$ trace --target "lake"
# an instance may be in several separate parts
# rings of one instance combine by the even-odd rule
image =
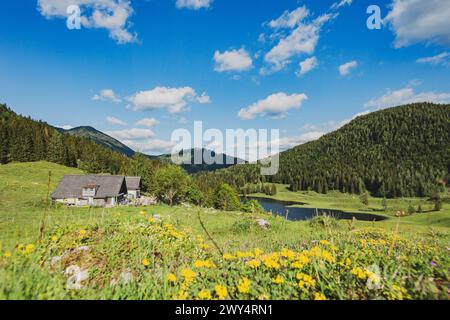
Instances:
[[[361,221],[379,221],[386,220],[386,217],[379,215],[360,213],[353,213],[336,210],[317,208],[313,208],[291,207],[294,205],[302,205],[302,203],[297,202],[277,200],[269,198],[247,197],[247,199],[253,199],[258,201],[264,209],[266,211],[279,216],[285,217],[288,210],[288,220],[295,221],[310,219],[317,215],[326,214],[340,220],[351,220],[354,218]]]

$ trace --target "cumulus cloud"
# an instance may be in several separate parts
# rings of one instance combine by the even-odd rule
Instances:
[[[339,72],[342,76],[346,76],[350,74],[350,72],[358,66],[358,62],[356,61],[352,61],[348,62],[339,66],[338,68]]]
[[[137,34],[130,31],[130,24],[129,20],[134,12],[130,1],[124,0],[38,0],[38,10],[43,16],[49,19],[53,18],[66,19],[68,18],[67,8],[72,5],[76,5],[80,7],[81,13],[81,24],[84,28],[101,29],[105,29],[109,31],[109,36],[119,44],[131,43],[138,41]]]
[[[393,0],[391,10],[383,21],[389,25],[395,34],[395,40],[394,44],[397,48],[409,46],[418,43],[433,43],[445,45],[450,45],[450,6],[448,0]]]
[[[416,93],[412,87],[408,87],[393,91],[389,90],[383,95],[379,97],[369,100],[364,106],[367,108],[375,108],[379,109],[397,106],[407,104],[419,102],[447,103],[450,103],[450,93],[424,92],[420,93]]]
[[[195,101],[201,104],[205,104],[210,102],[210,98],[204,93],[199,97],[193,88],[189,87],[172,88],[168,87],[157,87],[150,90],[138,92],[126,99],[131,103],[135,111],[163,109],[167,109],[169,113],[179,113],[185,110],[188,105],[188,102]]]
[[[167,154],[171,153],[172,150],[177,143],[172,141],[158,140],[154,139],[153,140],[149,140],[145,142],[139,142],[128,140],[121,141],[125,144],[134,150],[143,153],[154,153],[161,154],[159,153]]]
[[[243,48],[236,50],[226,51],[222,53],[216,50],[214,54],[215,67],[215,71],[220,72],[231,71],[235,71],[237,72],[249,70],[252,67],[253,63],[252,59],[247,51]]]
[[[123,126],[127,125],[127,123],[121,120],[111,116],[108,116],[106,119],[107,123],[111,125],[118,125]]]
[[[268,26],[275,29],[284,28],[293,28],[298,25],[301,21],[309,15],[309,12],[305,5],[301,7],[299,7],[291,12],[287,10],[278,18],[269,22]]]
[[[107,134],[114,138],[122,141],[127,140],[127,141],[138,140],[143,140],[153,138],[155,135],[153,131],[148,129],[145,129],[133,128],[131,129],[122,130],[116,131],[107,131],[106,134]]]
[[[249,120],[253,119],[258,115],[264,116],[267,115],[271,116],[273,118],[279,118],[284,117],[289,110],[295,108],[300,108],[303,102],[307,100],[307,96],[304,94],[296,94],[288,95],[285,93],[281,92],[268,96],[268,97],[240,110],[238,114],[238,117],[244,120]]]
[[[305,60],[299,63],[299,67],[300,67],[299,71],[297,72],[297,76],[299,76],[299,77],[311,71],[317,67],[318,65],[318,61],[316,57],[314,56],[315,57],[308,58]]]
[[[198,10],[202,8],[209,8],[213,0],[177,0],[176,3],[176,7],[180,9],[185,8],[194,10]]]
[[[120,97],[112,90],[110,89],[104,89],[99,93],[94,95],[91,99],[95,101],[110,101],[116,103],[120,103],[121,101]]]
[[[439,65],[450,66],[450,53],[448,52],[443,52],[443,53],[433,56],[429,57],[425,57],[417,59],[417,63],[429,64],[434,65]]]
[[[309,22],[297,21],[287,34],[281,34],[277,33],[270,37],[280,37],[280,38],[276,45],[267,52],[264,58],[265,62],[269,65],[269,68],[263,68],[261,71],[262,75],[281,70],[290,63],[293,57],[303,54],[309,55],[314,53],[320,37],[320,32],[324,24],[337,16],[337,14],[323,14]],[[289,13],[284,13],[281,17],[276,20],[285,21],[289,15]],[[309,13],[305,6],[303,7],[304,17],[301,19],[305,20]],[[286,26],[294,24],[292,23],[285,23],[279,22],[274,25],[282,25]]]
[[[158,125],[160,122],[154,118],[145,118],[140,120],[135,124],[138,126],[152,127]]]

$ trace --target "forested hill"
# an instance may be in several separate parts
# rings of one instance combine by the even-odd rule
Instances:
[[[72,167],[77,167],[82,169],[87,172],[98,173],[102,172],[115,174],[121,170],[125,170],[130,160],[123,155],[101,146],[85,138],[62,133],[58,130],[44,122],[40,121],[36,121],[16,114],[5,105],[0,104],[0,163],[3,164],[11,162],[23,162],[44,160]]]
[[[301,145],[282,153],[280,157],[280,170],[276,176],[264,178],[258,175],[259,169],[255,166],[247,165],[237,166],[220,172],[221,177],[237,187],[242,187],[245,182],[257,182],[261,180],[280,183],[290,184],[292,190],[313,190],[324,193],[330,190],[339,190],[344,192],[359,193],[366,190],[377,196],[395,197],[402,196],[420,196],[429,195],[438,187],[448,183],[450,163],[450,105],[439,105],[427,103],[418,103],[383,110],[359,117],[340,129],[327,135],[316,141]]]
[[[82,126],[84,127],[79,127],[68,130],[64,130],[63,132],[67,133],[74,136],[87,138],[99,144],[116,152],[132,157],[135,153],[133,150],[116,139],[99,131],[94,128],[87,126]]]

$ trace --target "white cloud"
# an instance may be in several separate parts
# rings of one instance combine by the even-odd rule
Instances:
[[[419,93],[415,93],[412,87],[405,88],[394,91],[389,90],[383,95],[379,97],[369,100],[364,106],[367,108],[375,108],[379,109],[397,106],[407,104],[419,102],[447,103],[450,103],[450,93],[425,92]]]
[[[122,141],[125,140],[141,140],[153,138],[155,136],[154,132],[148,129],[143,129],[134,128],[130,129],[115,131],[107,131],[106,133],[114,138]]]
[[[212,2],[212,0],[177,0],[176,3],[176,7],[180,9],[185,8],[196,10],[198,10],[202,8],[209,8]]]
[[[353,0],[342,0],[339,2],[333,3],[331,7],[331,9],[338,9],[345,6],[350,5],[352,4]]]
[[[200,95],[202,96],[197,97],[196,101],[201,104],[207,104],[211,103],[211,100],[209,96],[204,92]]]
[[[215,67],[215,71],[219,72],[232,71],[244,71],[248,70],[252,67],[253,63],[252,59],[247,51],[243,48],[236,50],[226,51],[222,53],[216,50],[214,54]]]
[[[254,119],[258,115],[265,116],[263,115],[268,115],[274,118],[279,118],[284,117],[289,110],[295,108],[300,108],[303,102],[307,100],[307,96],[304,94],[298,94],[288,95],[285,93],[281,92],[272,95],[251,105],[246,108],[240,110],[238,114],[239,118],[246,120]]]
[[[316,140],[323,136],[326,133],[322,131],[311,131],[309,132],[303,133],[299,136],[295,136],[280,138],[278,142],[279,144],[280,151],[283,151],[297,146],[308,142]]]
[[[138,142],[130,140],[124,140],[122,142],[134,150],[143,153],[160,153],[167,154],[171,153],[172,150],[176,144],[177,143],[172,141],[158,140],[149,140],[145,142]]]
[[[69,130],[74,128],[73,126],[69,125],[57,125],[54,127],[63,129],[65,130]]]
[[[448,52],[444,52],[435,56],[420,58],[416,60],[418,64],[419,63],[430,64],[435,65],[439,65],[450,66],[450,53]]]
[[[350,74],[350,72],[358,66],[358,62],[356,61],[351,61],[344,64],[340,65],[338,69],[340,74],[343,76],[346,76]]]
[[[112,90],[110,89],[104,89],[99,93],[94,95],[91,99],[95,101],[110,101],[116,103],[120,103],[121,101],[120,97]]]
[[[154,118],[146,118],[142,119],[137,122],[136,121],[136,125],[140,126],[151,127],[158,125],[160,122]]]
[[[297,71],[297,76],[299,76],[299,77],[311,71],[317,67],[318,66],[318,62],[316,57],[310,57],[312,58],[307,58],[307,59],[299,63],[300,68],[298,72]]]
[[[281,38],[278,42],[264,57],[265,62],[269,64],[269,68],[262,68],[261,73],[262,75],[281,70],[290,63],[293,57],[303,54],[309,55],[314,53],[320,37],[320,32],[323,25],[330,20],[335,18],[338,14],[323,14],[309,23],[298,22],[298,26],[293,29],[286,35],[281,35]],[[274,37],[280,36],[279,33],[271,36]]]
[[[130,43],[138,41],[136,33],[132,33],[129,29],[130,24],[129,19],[134,12],[130,1],[126,0],[38,0],[38,9],[41,14],[48,19],[55,18],[65,19],[68,17],[67,8],[72,5],[76,5],[80,7],[81,11],[81,23],[84,28],[101,29],[107,29],[111,38],[120,44]]]
[[[108,116],[106,119],[107,123],[111,125],[118,125],[123,126],[127,125],[127,123],[121,120],[111,116]]]
[[[394,44],[396,48],[404,47],[421,42],[448,45],[450,44],[450,6],[448,0],[393,0],[392,7],[384,21],[390,25],[396,37]]]
[[[287,10],[278,18],[269,22],[268,26],[275,29],[284,28],[293,28],[298,25],[301,21],[309,15],[309,12],[305,5],[290,12]]]
[[[189,87],[172,88],[168,87],[157,87],[150,90],[138,92],[126,99],[128,100],[136,111],[162,109],[166,108],[169,113],[179,113],[185,110],[189,101],[195,101],[202,104],[210,103],[210,98],[204,93],[200,96],[198,96],[193,88]]]

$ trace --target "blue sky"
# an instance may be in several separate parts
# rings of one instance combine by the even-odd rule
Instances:
[[[173,130],[179,128],[192,129],[194,120],[202,120],[205,128],[231,129],[236,128],[277,128],[281,130],[282,149],[313,139],[337,128],[356,115],[407,102],[420,101],[450,102],[450,11],[447,0],[418,1],[414,0],[364,1],[336,0],[307,1],[287,0],[122,0],[24,0],[0,2],[0,100],[17,112],[61,126],[89,125],[112,135],[136,149],[151,154],[167,153],[172,145],[170,137]],[[368,5],[378,4],[384,21],[381,30],[369,30],[366,25]],[[80,5],[82,21],[80,30],[68,30],[66,8],[72,4]]]

